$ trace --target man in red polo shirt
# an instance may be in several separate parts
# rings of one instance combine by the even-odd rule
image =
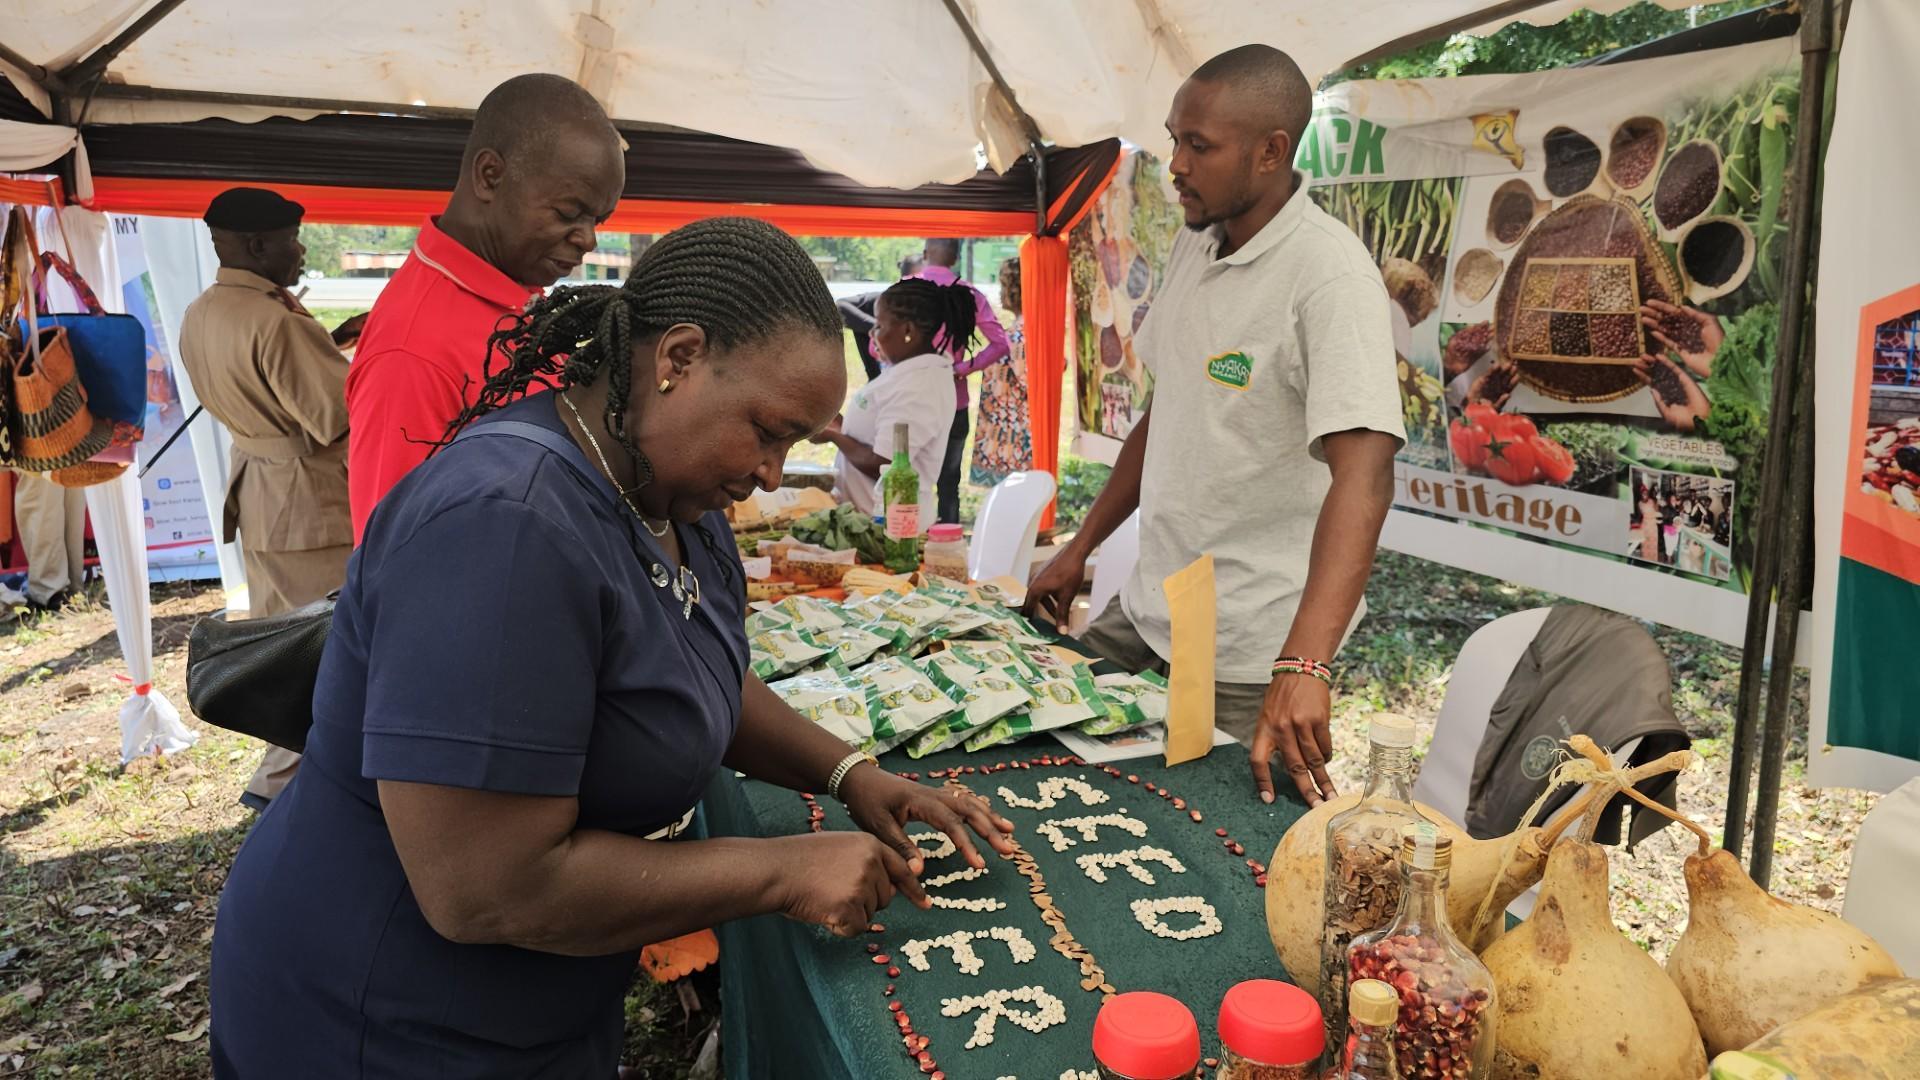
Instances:
[[[484,381],[489,337],[505,318],[521,311],[528,299],[572,272],[596,246],[595,228],[615,210],[625,182],[623,143],[602,108],[583,88],[559,75],[533,74],[507,80],[488,94],[476,114],[453,195],[444,213],[426,222],[408,259],[388,284],[372,309],[345,386],[351,436],[348,469],[354,541],[358,545],[377,501],[427,456]]]

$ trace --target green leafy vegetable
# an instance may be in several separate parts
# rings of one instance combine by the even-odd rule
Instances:
[[[864,564],[884,562],[884,531],[869,517],[861,513],[849,504],[842,504],[832,509],[818,511],[794,523],[790,531],[795,539],[834,551],[854,550]]]

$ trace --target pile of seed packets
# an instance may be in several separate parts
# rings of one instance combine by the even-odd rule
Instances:
[[[1068,726],[1099,737],[1165,721],[1168,684],[1156,674],[1093,676],[1087,665],[1062,655],[1027,621],[978,589],[930,585],[906,593],[886,592],[838,603],[800,595],[755,605],[747,620],[753,672],[794,709],[854,747],[876,754],[902,746],[914,758],[958,746],[974,752]]]

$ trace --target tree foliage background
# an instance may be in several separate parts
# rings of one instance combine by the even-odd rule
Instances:
[[[1641,3],[1607,16],[1580,9],[1557,24],[1541,27],[1516,22],[1485,38],[1459,34],[1371,64],[1358,65],[1329,77],[1323,85],[1357,79],[1405,79],[1485,74],[1509,74],[1552,69],[1604,56],[1617,50],[1643,44],[1711,21],[1769,5],[1773,0],[1727,0],[1672,11],[1652,3]]]

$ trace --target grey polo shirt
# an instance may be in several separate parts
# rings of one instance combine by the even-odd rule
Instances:
[[[1238,251],[1216,259],[1224,233],[1218,229],[1180,234],[1137,347],[1155,381],[1142,478],[1140,560],[1122,595],[1123,609],[1146,642],[1163,658],[1171,657],[1170,623],[1164,579],[1209,551],[1215,556],[1218,597],[1216,679],[1231,683],[1265,683],[1291,626],[1306,581],[1314,528],[1332,479],[1320,448],[1323,436],[1354,429],[1376,430],[1405,440],[1387,295],[1378,269],[1354,233],[1314,205],[1297,173],[1295,193],[1280,213]]]

